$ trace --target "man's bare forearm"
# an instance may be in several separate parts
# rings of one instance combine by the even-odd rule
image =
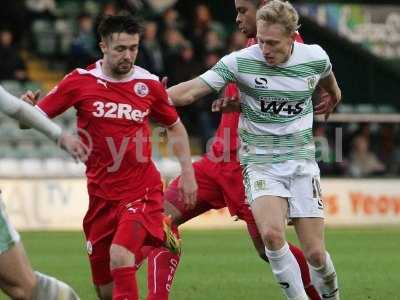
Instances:
[[[195,207],[196,201],[197,184],[196,182],[194,170],[192,164],[188,137],[187,133],[183,125],[179,120],[179,122],[168,128],[167,129],[170,145],[172,142],[173,151],[175,155],[178,159],[181,167],[181,174],[179,182],[179,192],[182,197],[184,202],[188,209],[192,209]]]
[[[188,105],[205,96],[213,92],[213,90],[198,77],[197,78],[184,82],[178,84],[167,89],[168,94],[175,106],[184,106]]]
[[[180,164],[182,173],[193,172],[193,168],[192,166],[190,149],[189,140],[186,130],[182,123],[179,120],[179,122],[168,128],[167,129],[168,136],[169,142],[172,146],[173,153],[177,158]]]

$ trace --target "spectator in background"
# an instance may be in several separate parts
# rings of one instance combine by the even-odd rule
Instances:
[[[247,37],[241,32],[237,30],[231,35],[228,47],[228,51],[226,52],[230,53],[245,48],[247,44]]]
[[[205,153],[210,150],[206,148],[212,145],[207,143],[211,140],[210,139],[214,136],[220,120],[221,114],[211,112],[211,105],[213,101],[218,97],[214,94],[212,94],[203,98],[203,99],[192,104],[194,106],[196,113],[196,122],[198,125],[197,127],[202,129],[197,132],[197,134],[199,137],[202,148],[202,152]],[[211,68],[220,60],[222,56],[222,52],[214,49],[206,53],[204,58],[203,65],[203,72]]]
[[[138,65],[159,76],[165,75],[163,56],[160,45],[157,38],[158,26],[156,22],[150,21],[145,24],[145,28],[141,43],[140,50],[138,56]]]
[[[106,16],[114,16],[118,13],[118,9],[115,3],[116,2],[108,2],[110,3],[105,3],[102,9],[101,17]]]
[[[168,78],[168,84],[171,86],[188,80],[194,78],[198,74],[202,72],[203,68],[201,62],[196,59],[192,45],[189,41],[183,41],[179,48],[179,54],[176,60],[166,60],[167,66],[166,70]],[[194,105],[190,105],[182,108],[177,108],[182,121],[187,129],[190,135],[200,135],[204,128],[199,129],[198,117],[198,113],[197,109]]]
[[[182,45],[186,42],[183,36],[180,32],[175,29],[167,29],[163,35],[163,52],[164,56],[165,68],[168,77],[172,75],[173,76],[179,60],[182,47]]]
[[[224,40],[226,35],[224,28],[220,23],[213,20],[209,7],[204,4],[200,4],[195,7],[194,23],[192,27],[192,32],[188,33],[192,40],[194,47],[196,50],[196,54],[203,58],[206,52],[205,46],[206,48],[206,37],[207,33],[211,30],[217,32],[219,37]]]
[[[11,31],[7,29],[0,30],[0,80],[15,80],[24,81],[28,79],[26,67],[24,62],[18,52],[18,49],[14,47],[13,42],[13,35]]]
[[[7,28],[12,32],[13,36],[13,40],[15,44],[20,45],[23,38],[29,25],[27,14],[28,13],[24,1],[20,0],[15,0],[11,1],[1,1],[0,18],[0,28]]]
[[[225,48],[225,44],[223,38],[222,40],[218,33],[219,32],[217,32],[213,30],[210,30],[206,33],[205,38],[205,49],[206,53],[211,52],[223,52]]]
[[[397,174],[400,169],[400,159],[398,147],[396,150],[396,142],[395,138],[396,134],[395,129],[393,125],[382,125],[380,128],[379,137],[380,137],[378,157],[385,165],[388,174],[393,175]]]
[[[179,14],[178,11],[173,8],[168,8],[163,14],[161,22],[161,28],[162,32],[164,32],[168,29],[174,29],[180,31],[184,28],[183,24],[179,18]]]
[[[377,157],[374,153],[370,151],[369,139],[362,134],[358,134],[353,141],[353,146],[352,150],[350,154],[350,158],[349,171],[351,176],[356,177],[363,177],[373,175],[377,175],[381,174],[385,171],[385,167],[383,163],[379,161]]]
[[[118,14],[119,10],[116,3],[113,1],[109,2],[104,3],[99,14],[96,16],[94,24],[94,33],[96,37],[97,44],[101,41],[100,37],[95,29],[98,28],[99,25],[102,20],[105,16],[114,16]]]
[[[81,13],[83,14],[79,15],[77,20],[78,24],[78,30],[77,35],[72,42],[70,51],[69,60],[69,70],[79,67],[83,68],[91,64],[96,61],[99,56],[97,49],[97,43],[93,28],[93,21],[91,15],[86,13]]]
[[[174,85],[188,80],[193,78],[203,70],[202,64],[196,59],[192,44],[188,41],[183,41],[179,48],[179,55],[176,61],[174,61],[172,65],[168,64],[167,70],[168,72],[169,84]]]

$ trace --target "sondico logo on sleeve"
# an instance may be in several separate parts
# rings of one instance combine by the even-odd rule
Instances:
[[[99,101],[92,103],[96,110],[92,114],[96,117],[100,118],[123,119],[131,120],[136,122],[143,123],[144,119],[149,113],[149,108],[145,111],[140,111],[142,110],[135,109],[129,104],[106,102],[106,103]]]

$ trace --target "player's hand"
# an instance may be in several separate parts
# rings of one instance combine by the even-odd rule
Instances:
[[[324,114],[325,116],[325,122],[329,117],[329,116],[335,108],[339,102],[340,101],[339,99],[323,90],[321,90],[319,97],[320,98],[320,102],[315,106],[314,110],[316,115]]]
[[[192,169],[191,171],[183,172],[181,175],[179,182],[178,189],[179,187],[180,198],[183,199],[183,200],[185,204],[188,209],[192,209],[195,207],[197,199],[197,190],[198,188],[197,183],[195,179],[194,171]]]
[[[25,102],[33,106],[35,106],[39,100],[41,92],[40,90],[33,92],[30,90],[29,90],[21,96],[21,99]]]
[[[35,91],[37,92],[31,92],[33,91],[29,90],[27,92],[22,95],[21,94],[21,99],[25,102],[33,106],[35,106],[37,103],[39,99],[41,91],[39,90]],[[30,129],[30,127],[20,122],[19,124],[19,128],[22,129]]]
[[[59,140],[59,143],[61,147],[62,148],[70,154],[75,160],[77,162],[79,161],[86,162],[90,153],[90,149],[77,137],[69,134],[65,132],[63,132]]]
[[[220,98],[213,101],[212,106],[211,108],[212,112],[240,112],[240,102],[238,98],[236,97],[222,97],[224,98]]]

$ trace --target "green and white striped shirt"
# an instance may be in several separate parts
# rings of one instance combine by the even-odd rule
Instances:
[[[272,66],[267,63],[258,45],[254,45],[223,57],[214,67],[200,76],[203,81],[216,91],[220,91],[228,82],[236,83],[240,90],[241,112],[239,126],[239,133],[241,141],[240,159],[242,164],[257,163],[280,163],[288,160],[307,159],[315,159],[315,148],[312,134],[313,112],[311,97],[320,79],[329,75],[332,68],[329,58],[325,51],[318,45],[308,45],[295,42],[292,53],[288,61],[280,65]]]

